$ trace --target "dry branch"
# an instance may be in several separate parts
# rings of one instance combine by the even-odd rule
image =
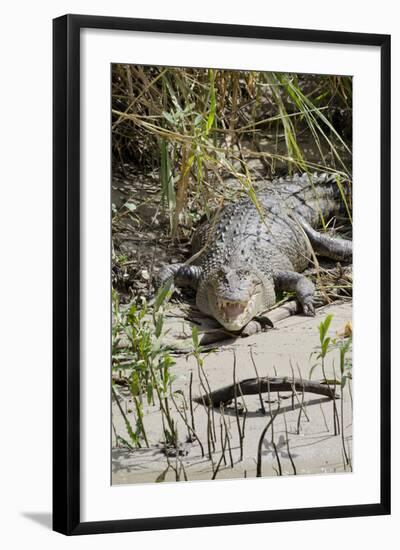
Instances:
[[[236,395],[255,395],[261,393],[269,392],[302,391],[312,393],[332,398],[339,398],[338,394],[334,393],[332,389],[328,385],[313,381],[298,378],[278,377],[270,378],[266,377],[260,378],[251,378],[219,389],[194,399],[197,403],[202,403],[208,406],[211,405],[218,407],[222,404],[226,404],[234,400]]]

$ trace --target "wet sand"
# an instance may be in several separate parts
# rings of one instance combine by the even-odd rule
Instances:
[[[215,479],[253,477],[257,475],[257,455],[261,433],[276,412],[279,397],[280,409],[273,423],[273,435],[270,426],[261,445],[261,476],[317,474],[351,471],[352,435],[352,412],[350,388],[348,382],[343,391],[343,400],[335,400],[339,421],[343,417],[344,434],[334,435],[334,409],[332,400],[311,393],[299,394],[293,398],[291,393],[271,393],[269,403],[267,393],[263,393],[263,413],[259,395],[239,397],[236,409],[234,403],[224,407],[222,415],[219,408],[211,409],[199,403],[193,403],[193,411],[195,431],[203,446],[204,457],[198,441],[186,442],[190,433],[177,412],[172,413],[178,427],[179,439],[182,443],[179,457],[167,456],[163,450],[163,432],[161,414],[157,406],[145,407],[144,423],[150,447],[132,450],[115,447],[115,436],[113,430],[112,471],[112,484],[128,484],[161,481],[176,481],[177,471],[181,480],[210,480],[215,474]],[[203,354],[205,375],[212,391],[233,383],[233,355],[236,355],[236,381],[257,377],[250,355],[251,348],[259,377],[292,376],[291,364],[296,377],[309,378],[310,368],[317,360],[309,355],[319,346],[318,325],[329,312],[333,317],[329,333],[332,337],[343,332],[345,325],[352,320],[352,303],[330,305],[319,309],[314,318],[297,315],[280,321],[274,329],[245,338],[240,338],[219,346],[217,351]],[[204,394],[204,379],[193,356],[178,355],[171,371],[176,378],[173,384],[176,402],[182,414],[187,414],[190,424],[189,389],[191,376],[193,397]],[[179,337],[183,343],[187,341],[191,331],[189,322],[170,318],[169,323],[169,338]],[[326,364],[327,378],[334,378],[334,365],[339,378],[339,351],[328,353]],[[124,421],[115,403],[113,403],[113,421],[116,432],[129,440]],[[133,405],[126,393],[121,405],[134,425]],[[312,373],[312,380],[320,380],[324,377],[319,364]],[[213,449],[209,435],[209,429],[215,430],[216,441]],[[351,463],[346,465],[343,444]],[[180,390],[186,398],[187,408],[185,408]],[[211,451],[212,462],[209,457],[209,447]],[[236,414],[238,407],[242,414]]]

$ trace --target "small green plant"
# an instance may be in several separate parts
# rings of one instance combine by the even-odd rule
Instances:
[[[351,331],[344,331],[343,335],[332,338],[328,333],[333,316],[330,314],[320,323],[319,327],[320,347],[318,351],[311,353],[321,362],[315,364],[311,367],[309,377],[311,378],[313,372],[318,365],[321,365],[323,376],[323,383],[327,384],[330,388],[332,393],[333,411],[333,422],[335,435],[341,434],[343,455],[345,468],[347,467],[352,468],[350,454],[346,446],[344,431],[344,412],[343,391],[348,381],[352,379],[352,362],[350,354],[352,343]],[[328,378],[326,374],[326,356],[333,351],[339,351],[340,380],[337,380],[333,362],[333,378]],[[336,389],[337,385],[340,389],[340,421],[336,403]],[[351,396],[351,390],[349,384],[349,391]]]
[[[135,446],[141,446],[141,439],[149,446],[143,419],[143,410],[144,404],[151,405],[158,403],[166,420],[165,434],[169,444],[176,439],[176,431],[174,422],[170,414],[168,402],[168,397],[173,379],[170,370],[175,363],[169,351],[162,343],[162,339],[164,320],[164,312],[163,305],[171,290],[163,288],[156,298],[153,308],[149,307],[147,301],[143,298],[132,303],[124,311],[120,306],[118,293],[113,290],[113,324],[112,335],[113,373],[119,373],[123,372],[135,407],[136,417],[136,426],[132,427],[126,415],[119,405],[120,411],[123,416],[131,442]],[[119,406],[117,387],[113,384],[113,395]]]
[[[341,378],[339,382],[342,388],[346,385],[347,380],[351,379],[352,363],[349,353],[351,351],[352,341],[351,334],[333,338],[327,335],[334,315],[330,314],[318,325],[320,341],[320,347],[318,351],[312,353],[311,356],[316,356],[316,360],[320,359],[321,363],[316,363],[311,367],[309,375],[310,380],[314,371],[320,364],[321,366],[325,382],[328,384],[329,380],[326,376],[325,371],[326,358],[327,354],[335,350],[339,350],[340,364],[340,372]]]

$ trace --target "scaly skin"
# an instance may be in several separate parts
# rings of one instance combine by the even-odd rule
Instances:
[[[316,231],[323,215],[325,220],[339,213],[341,206],[339,190],[333,177],[323,174],[310,177],[306,175],[283,178],[266,184],[264,189],[256,195],[263,210],[262,216],[250,199],[245,198],[224,208],[214,220],[201,226],[195,233],[193,240],[193,254],[200,253],[192,263],[164,266],[159,275],[160,285],[172,278],[177,285],[190,285],[197,289],[196,304],[201,311],[213,317],[229,331],[239,331],[256,316],[269,309],[276,302],[276,290],[294,291],[306,315],[314,315],[314,284],[300,273],[308,267],[312,256],[311,246],[315,253],[338,260],[350,259],[352,252],[351,241],[331,237]]]

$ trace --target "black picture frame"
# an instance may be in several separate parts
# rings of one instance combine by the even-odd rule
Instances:
[[[55,531],[69,535],[243,524],[378,515],[390,514],[390,36],[386,35],[204,23],[76,15],[66,15],[53,20],[53,90],[54,94],[53,115],[53,197],[53,275],[54,279],[53,294],[53,526]],[[381,409],[380,474],[381,492],[380,501],[368,504],[266,511],[261,510],[244,512],[90,522],[81,522],[80,517],[80,176],[80,31],[84,28],[249,38],[370,46],[379,46],[381,51],[381,168],[380,176],[381,210],[381,266],[381,321],[380,394]]]

